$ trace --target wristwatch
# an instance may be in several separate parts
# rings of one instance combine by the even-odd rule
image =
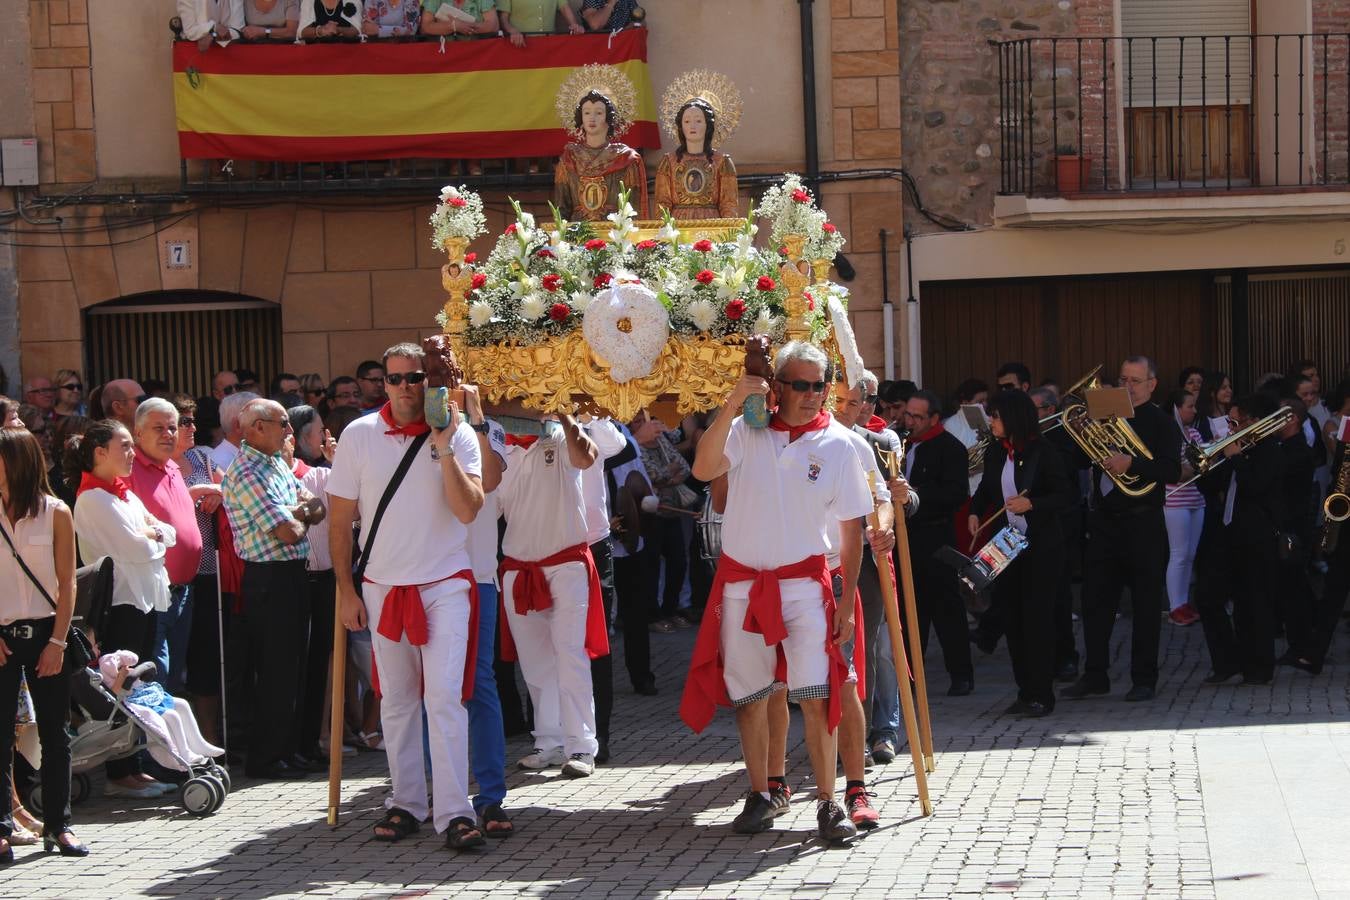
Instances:
[[[488,435],[490,431],[489,421],[485,420],[478,424],[470,424],[471,429],[480,434]]]
[[[431,447],[431,456],[433,460],[438,461],[442,459],[442,458],[451,459],[455,458],[455,451],[453,445],[448,445],[445,453],[443,454],[437,450],[436,446],[433,444]]]

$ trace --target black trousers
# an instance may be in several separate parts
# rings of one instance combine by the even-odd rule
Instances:
[[[650,590],[648,595],[654,600],[660,583],[661,561],[665,561],[665,582],[659,607],[653,610],[649,617],[651,621],[667,618],[676,614],[687,569],[686,546],[682,524],[678,519],[655,517],[653,525],[646,537],[643,553]]]
[[[193,612],[187,655],[188,666],[186,684],[189,692],[196,697],[218,697],[222,695],[223,687],[221,669],[221,624],[225,616],[220,614],[220,601],[217,591],[216,574],[199,574],[192,584],[191,592]]]
[[[12,804],[13,752],[20,676],[25,674],[36,714],[42,758],[41,773],[44,834],[56,835],[71,822],[70,798],[71,756],[69,737],[65,728],[70,707],[70,678],[63,674],[45,677],[36,676],[38,659],[52,636],[55,616],[19,621],[12,624],[32,626],[34,632],[30,638],[2,637],[11,654],[0,669],[0,722],[6,723],[0,731],[0,837],[8,838],[13,832]]]
[[[613,704],[613,670],[611,654],[591,660],[591,670],[595,710],[597,739],[608,741]],[[615,580],[610,539],[607,537],[589,546],[598,572],[605,613],[606,629],[610,628],[615,601]]]
[[[1290,636],[1290,647],[1296,655],[1304,658],[1317,665],[1323,665],[1350,592],[1350,522],[1342,526],[1336,550],[1327,557],[1328,569],[1323,585],[1322,595],[1315,603],[1312,619],[1302,633]]]
[[[648,602],[649,594],[644,561],[640,556],[629,556],[612,558],[619,616],[622,623],[625,665],[634,688],[654,682],[654,675],[651,670],[651,647],[648,626]]]
[[[306,625],[308,638],[304,666],[304,690],[301,702],[301,723],[299,746],[303,753],[318,753],[319,738],[326,733],[323,712],[327,691],[328,668],[332,653],[335,615],[335,573],[331,570],[307,573],[307,587],[308,613]]]
[[[1214,672],[1231,675],[1239,672],[1249,679],[1261,681],[1269,679],[1274,672],[1274,612],[1272,596],[1277,569],[1273,532],[1270,541],[1256,545],[1239,542],[1225,528],[1216,545],[1217,552],[1208,556],[1200,577],[1197,593],[1197,605]],[[1232,602],[1232,615],[1227,614],[1225,603]]]
[[[921,644],[926,656],[930,626],[935,632],[942,648],[945,667],[952,678],[973,680],[973,668],[964,605],[957,589],[957,577],[954,569],[936,559],[933,554],[943,545],[950,542],[950,529],[945,525],[935,528],[910,529],[909,540],[915,587]]]
[[[697,611],[700,618],[707,603],[715,573],[715,563],[703,558],[704,545],[700,529],[696,525],[689,545],[688,562],[688,570],[690,586],[690,604],[692,609]]]
[[[881,590],[878,568],[870,549],[865,549],[859,573],[858,588],[861,599],[865,663],[864,680],[865,696],[863,705],[867,733],[871,734],[872,714],[872,698],[876,690],[877,648],[882,631],[885,627],[884,606]]]
[[[1134,514],[1115,515],[1097,509],[1089,517],[1089,536],[1086,547],[1082,612],[1085,648],[1084,677],[1097,687],[1109,688],[1110,640],[1123,589],[1130,588],[1132,603],[1131,679],[1134,685],[1156,687],[1162,611],[1166,603],[1165,574],[1169,551],[1163,511],[1160,505]]]
[[[1015,679],[1019,689],[1018,699],[1025,703],[1040,702],[1051,708],[1055,705],[1053,683],[1056,658],[1055,637],[1055,597],[1053,589],[1062,571],[1062,548],[1035,548],[1029,547],[1000,574],[993,584],[994,607],[1002,617]]]
[[[118,605],[109,608],[105,621],[104,634],[96,635],[101,653],[106,653],[115,650],[128,650],[136,654],[140,661],[154,661],[155,655],[156,613],[141,611],[130,605]],[[105,763],[105,776],[110,780],[123,778],[143,771],[139,754]],[[159,673],[155,680],[163,680],[165,673]]]
[[[298,712],[302,685],[307,611],[307,576],[304,560],[260,563],[246,561],[240,589],[246,600],[243,618],[256,666],[256,674],[252,694],[252,717],[249,730],[247,768],[256,771],[293,756],[299,749],[300,719]]]

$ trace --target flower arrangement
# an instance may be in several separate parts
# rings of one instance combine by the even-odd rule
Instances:
[[[441,250],[448,238],[458,238],[464,240],[466,244],[486,232],[486,223],[481,196],[463,186],[455,187],[448,185],[442,188],[439,201],[430,218],[433,246]]]
[[[769,219],[773,232],[773,250],[756,247],[755,210],[740,229],[717,239],[680,243],[678,227],[668,214],[653,236],[642,240],[626,190],[620,193],[618,210],[601,223],[567,223],[554,208],[552,227],[542,227],[513,200],[515,218],[481,264],[464,257],[472,278],[465,300],[468,311],[465,338],[469,346],[486,346],[510,340],[529,345],[579,329],[590,306],[607,288],[639,283],[651,291],[668,315],[670,332],[678,336],[718,338],[764,333],[777,342],[784,335],[787,288],[779,272],[784,259],[778,249],[785,234],[804,234],[810,250],[825,249],[831,259],[844,239],[816,206],[808,192],[805,200],[792,199],[803,189],[796,175],[782,185],[770,190],[759,212]],[[432,219],[463,223],[468,209],[481,210],[481,200],[462,188],[448,195],[465,203],[462,207],[445,198]],[[813,329],[829,327],[824,304],[812,304]],[[470,229],[459,223],[459,235]]]
[[[817,207],[815,197],[804,185],[799,175],[792,173],[786,175],[782,184],[771,187],[765,194],[760,205],[760,214],[769,219],[771,226],[771,240],[775,246],[782,246],[790,234],[805,237],[803,256],[809,259],[833,259],[844,247],[846,239],[836,226],[829,222],[825,212]]]

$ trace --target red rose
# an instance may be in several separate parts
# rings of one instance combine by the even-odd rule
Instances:
[[[727,304],[724,310],[726,317],[730,320],[734,321],[742,318],[746,309],[746,305],[744,301],[740,299],[734,299]]]
[[[707,239],[703,239],[693,244],[692,246],[695,251],[702,252],[709,252],[713,249],[713,245],[711,241]]]
[[[458,197],[453,197],[447,200],[447,205],[457,208],[464,208],[467,204],[463,198]]]
[[[466,253],[464,259],[466,264],[472,264],[476,263],[478,257],[475,252],[469,252],[471,253]]]
[[[800,189],[797,189],[792,192],[791,199],[798,203],[808,203],[811,199],[810,194],[804,190]]]
[[[571,312],[570,307],[564,303],[559,302],[554,304],[549,308],[548,315],[555,322],[561,322],[567,319]]]
[[[487,282],[487,276],[483,273],[473,273],[471,284],[474,291],[483,288]]]
[[[759,291],[766,292],[773,291],[776,287],[774,280],[770,277],[765,275],[759,277],[756,283],[756,286]]]
[[[808,310],[813,311],[815,307],[814,298],[810,292],[804,291],[803,296],[806,300],[808,304]]]
[[[715,278],[715,274],[710,270],[704,269],[697,273],[695,277],[700,284],[707,285],[711,284]]]
[[[598,290],[606,287],[612,282],[612,276],[608,273],[601,273],[593,279],[593,287]]]
[[[828,234],[833,234],[837,232],[837,227],[831,223],[827,222],[822,226],[824,232]]]
[[[651,250],[657,248],[660,244],[656,241],[651,239],[642,241],[635,245],[637,250]]]
[[[554,253],[549,247],[545,247],[538,250],[535,255],[540,258],[545,258],[549,259],[556,258]]]
[[[601,251],[607,248],[607,242],[603,239],[596,238],[586,241],[584,246],[587,251]]]
[[[562,281],[562,276],[556,273],[550,273],[543,276],[542,281],[542,285],[548,292],[556,292]]]
[[[512,222],[508,225],[505,230],[505,234],[515,234],[518,228],[517,223]]]

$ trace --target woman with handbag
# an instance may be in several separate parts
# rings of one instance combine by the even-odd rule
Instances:
[[[0,734],[0,836],[0,864],[12,863],[12,771],[13,729],[8,725],[16,716],[21,679],[26,678],[36,714],[42,753],[41,777],[44,802],[43,848],[69,856],[85,856],[89,852],[70,829],[71,750],[65,726],[70,702],[70,677],[66,671],[66,651],[75,602],[75,533],[71,512],[50,492],[39,441],[23,429],[0,428],[0,524],[6,546],[0,549],[0,583],[12,586],[0,594],[0,721],[7,723]],[[75,659],[77,666],[88,661]]]
[[[176,530],[152,516],[130,488],[129,479],[136,454],[132,438],[125,426],[113,419],[94,422],[82,437],[69,439],[66,451],[68,481],[77,472],[80,477],[74,516],[80,554],[89,561],[108,555],[114,562],[113,597],[100,631],[93,636],[103,651],[129,650],[142,659],[155,659],[156,614],[168,609],[170,581],[165,565],[166,548],[176,543]],[[176,789],[143,773],[138,756],[106,762],[105,796],[153,799]]]

